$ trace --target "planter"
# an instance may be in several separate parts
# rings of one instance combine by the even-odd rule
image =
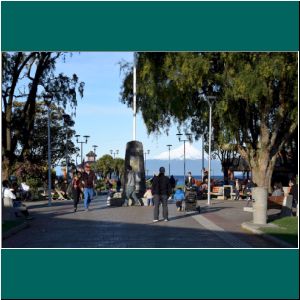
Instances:
[[[253,207],[253,223],[256,224],[261,224],[263,225],[267,223],[267,211],[268,193],[268,189],[265,187],[254,187],[252,191],[252,199],[254,200]]]
[[[110,201],[110,206],[122,206],[124,202],[125,201],[121,198],[111,198]]]

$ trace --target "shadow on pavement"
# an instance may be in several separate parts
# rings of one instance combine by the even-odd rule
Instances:
[[[100,201],[88,212],[83,211],[81,207],[77,213],[72,212],[72,201],[66,201],[55,206],[56,210],[52,211],[44,206],[45,211],[41,211],[37,210],[33,212],[34,220],[30,222],[30,227],[3,241],[2,248],[241,248],[239,241],[250,246],[248,247],[263,248],[279,247],[254,235],[239,232],[219,231],[209,230],[197,223],[192,217],[199,214],[197,212],[180,215],[171,216],[169,222],[164,222],[152,223],[152,211],[145,207],[137,207],[127,208],[121,207],[114,209],[104,206],[96,206]],[[217,210],[224,209],[217,206]],[[207,212],[212,211],[210,207]]]

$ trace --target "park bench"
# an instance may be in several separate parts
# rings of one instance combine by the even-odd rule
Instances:
[[[275,208],[280,209],[282,208],[285,196],[269,196],[268,199],[268,205],[267,203],[268,209],[270,209]]]
[[[279,209],[281,210],[280,215],[281,217],[288,216],[292,216],[292,209],[293,201],[293,197],[294,196],[286,194],[288,195],[280,196],[269,196],[267,205],[268,209]]]
[[[217,200],[218,199],[224,200],[224,190],[222,186],[215,186],[212,188],[212,192],[210,193],[211,197],[216,196],[217,196]]]

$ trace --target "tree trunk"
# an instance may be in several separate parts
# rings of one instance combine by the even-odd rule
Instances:
[[[229,169],[227,165],[223,165],[223,172],[224,180],[224,184],[227,185],[229,181]]]
[[[252,195],[254,201],[254,207],[253,222],[259,224],[267,224],[267,211],[268,191],[271,192],[271,180],[274,168],[276,157],[276,155],[271,158],[269,153],[267,149],[264,151],[257,152],[256,160],[253,159],[250,163],[252,167],[252,177],[253,183],[257,185],[256,191],[254,191]]]
[[[272,187],[271,186],[271,181],[275,163],[276,159],[276,155],[271,158],[269,157],[269,153],[267,153],[267,149],[265,152],[260,155],[257,159],[258,160],[252,160],[250,163],[252,167],[251,171],[252,173],[252,177],[253,183],[260,187],[266,187],[270,193]]]
[[[7,157],[3,157],[2,166],[2,180],[8,180],[10,174],[9,173],[9,161]]]

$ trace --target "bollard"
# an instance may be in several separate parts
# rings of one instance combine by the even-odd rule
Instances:
[[[255,201],[253,205],[253,223],[256,224],[263,224],[263,225],[267,223],[267,209],[268,193],[268,189],[265,187],[255,187],[254,189],[253,187],[252,197]]]

